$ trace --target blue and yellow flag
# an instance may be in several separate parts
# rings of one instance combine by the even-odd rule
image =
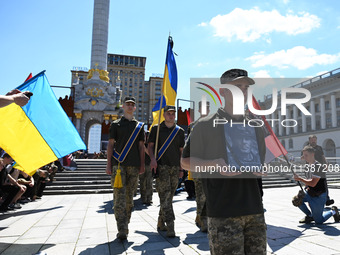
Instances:
[[[55,96],[43,71],[34,77],[30,79],[17,88],[22,91],[31,91],[33,95],[25,106],[21,107],[13,103],[0,109],[0,115],[3,119],[0,123],[0,147],[4,149],[16,162],[19,166],[17,168],[31,175],[39,168],[47,164],[65,156],[77,150],[87,149],[85,145],[76,129],[66,114]]]
[[[166,59],[162,90],[163,94],[163,101],[161,107],[161,96],[158,101],[152,110],[153,112],[153,122],[151,127],[158,124],[159,110],[162,109],[160,118],[161,116],[160,124],[164,120],[163,113],[163,108],[167,105],[175,105],[177,93],[177,69],[173,51],[172,52],[173,44],[172,38],[173,37],[169,36],[168,42]]]

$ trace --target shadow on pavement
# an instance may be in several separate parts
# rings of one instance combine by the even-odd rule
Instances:
[[[26,210],[22,209],[19,211],[13,211],[7,212],[1,215],[0,216],[0,220],[6,219],[10,217],[21,216],[37,213],[53,210],[61,208],[63,208],[63,206],[56,206],[58,207],[54,207],[45,209],[36,209]]]
[[[209,251],[209,243],[207,233],[204,233],[199,230],[193,234],[185,234],[187,235],[183,243],[190,246],[193,244],[197,244],[197,249],[201,250],[202,251]]]
[[[134,232],[148,237],[148,239],[144,242],[139,244],[129,240],[129,236],[126,241],[121,241],[117,239],[107,243],[100,244],[92,248],[88,248],[85,250],[79,253],[79,255],[91,255],[96,254],[100,255],[117,254],[125,254],[130,247],[133,247],[128,251],[133,252],[140,252],[140,254],[147,254],[152,255],[156,254],[161,255],[167,254],[163,250],[180,246],[180,241],[179,237],[171,238],[166,238],[159,234],[154,232],[138,231]]]
[[[140,244],[136,244],[131,248],[135,251],[140,251],[142,255],[143,254],[161,254],[159,255],[165,254],[164,249],[174,248],[179,246],[180,245],[180,241],[179,237],[172,238],[168,238],[164,236],[165,232],[161,231],[157,233],[153,232],[141,231],[136,231],[134,232],[145,236],[149,238],[144,242]]]
[[[7,254],[39,254],[40,251],[43,252],[42,247],[44,247],[44,249],[47,249],[52,247],[56,245],[57,244],[46,244],[42,243],[28,244],[22,244],[14,243],[16,244],[6,243],[1,243],[1,246],[4,247],[7,245],[9,246],[6,249],[0,250],[1,255],[4,251]]]
[[[100,213],[103,213],[114,214],[113,209],[113,201],[111,200],[109,201],[105,201],[103,205],[100,206],[98,211],[96,212]]]
[[[275,226],[271,225],[267,225],[267,242],[272,251],[275,252],[279,250],[301,236],[303,233],[303,231],[282,227]]]
[[[196,206],[194,207],[189,208],[184,212],[183,213],[183,214],[190,213],[188,212],[196,211]]]

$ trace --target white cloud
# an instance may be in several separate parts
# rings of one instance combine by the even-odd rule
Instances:
[[[268,71],[266,70],[260,70],[256,72],[255,71],[253,76],[255,81],[255,82],[257,86],[263,88],[269,86],[267,85],[271,85],[275,84],[274,79],[272,79]]]
[[[315,76],[319,76],[324,74],[330,71],[322,71],[318,72]],[[313,75],[313,77],[314,77],[314,76]]]
[[[197,67],[201,67],[209,65],[209,62],[204,62],[206,63],[199,62],[197,65]]]
[[[285,4],[287,4],[291,1],[289,0],[283,0],[284,5]]]
[[[310,14],[306,12],[296,15],[290,12],[283,16],[277,10],[267,11],[262,11],[256,7],[249,10],[245,10],[238,8],[236,8],[228,14],[214,16],[209,23],[215,30],[215,36],[225,38],[230,42],[235,36],[235,38],[244,42],[252,42],[272,32],[282,32],[291,35],[295,35],[310,32],[312,29],[320,26],[320,19],[315,15]],[[207,25],[207,23],[202,22],[199,26]],[[269,43],[270,39],[266,38]]]
[[[287,50],[283,50],[272,53],[267,55],[263,53],[256,54],[246,59],[253,62],[252,66],[255,67],[274,66],[282,69],[290,67],[294,67],[300,70],[304,70],[309,68],[315,65],[323,65],[332,64],[340,60],[340,53],[334,55],[328,54],[318,54],[316,50],[312,48],[307,48],[303,46],[297,46]]]
[[[206,22],[201,22],[203,23],[198,24],[198,26],[205,27],[208,25]]]
[[[254,72],[254,76],[252,77],[257,78],[268,78],[272,77],[270,76],[268,71],[266,70],[258,70],[260,71]]]

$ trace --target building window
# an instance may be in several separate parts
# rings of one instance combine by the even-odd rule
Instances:
[[[285,146],[285,140],[282,140],[281,143],[283,146],[284,148]]]
[[[319,104],[315,104],[315,112],[319,112]]]
[[[328,110],[330,109],[330,103],[331,102],[327,101],[325,103],[325,109]]]
[[[336,101],[336,107],[340,107],[340,98],[337,98]]]
[[[331,118],[326,118],[326,127],[329,128],[331,127]]]
[[[317,131],[319,129],[321,129],[321,125],[320,120],[316,120],[316,127]]]
[[[289,139],[289,149],[292,149],[293,147],[293,139]]]

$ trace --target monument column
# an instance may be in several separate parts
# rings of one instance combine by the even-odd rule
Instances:
[[[99,78],[104,81],[109,82],[109,79],[107,69],[107,54],[108,36],[108,32],[109,10],[110,0],[94,0],[93,26],[92,37],[91,62],[91,68],[89,71],[88,79],[94,79]]]

